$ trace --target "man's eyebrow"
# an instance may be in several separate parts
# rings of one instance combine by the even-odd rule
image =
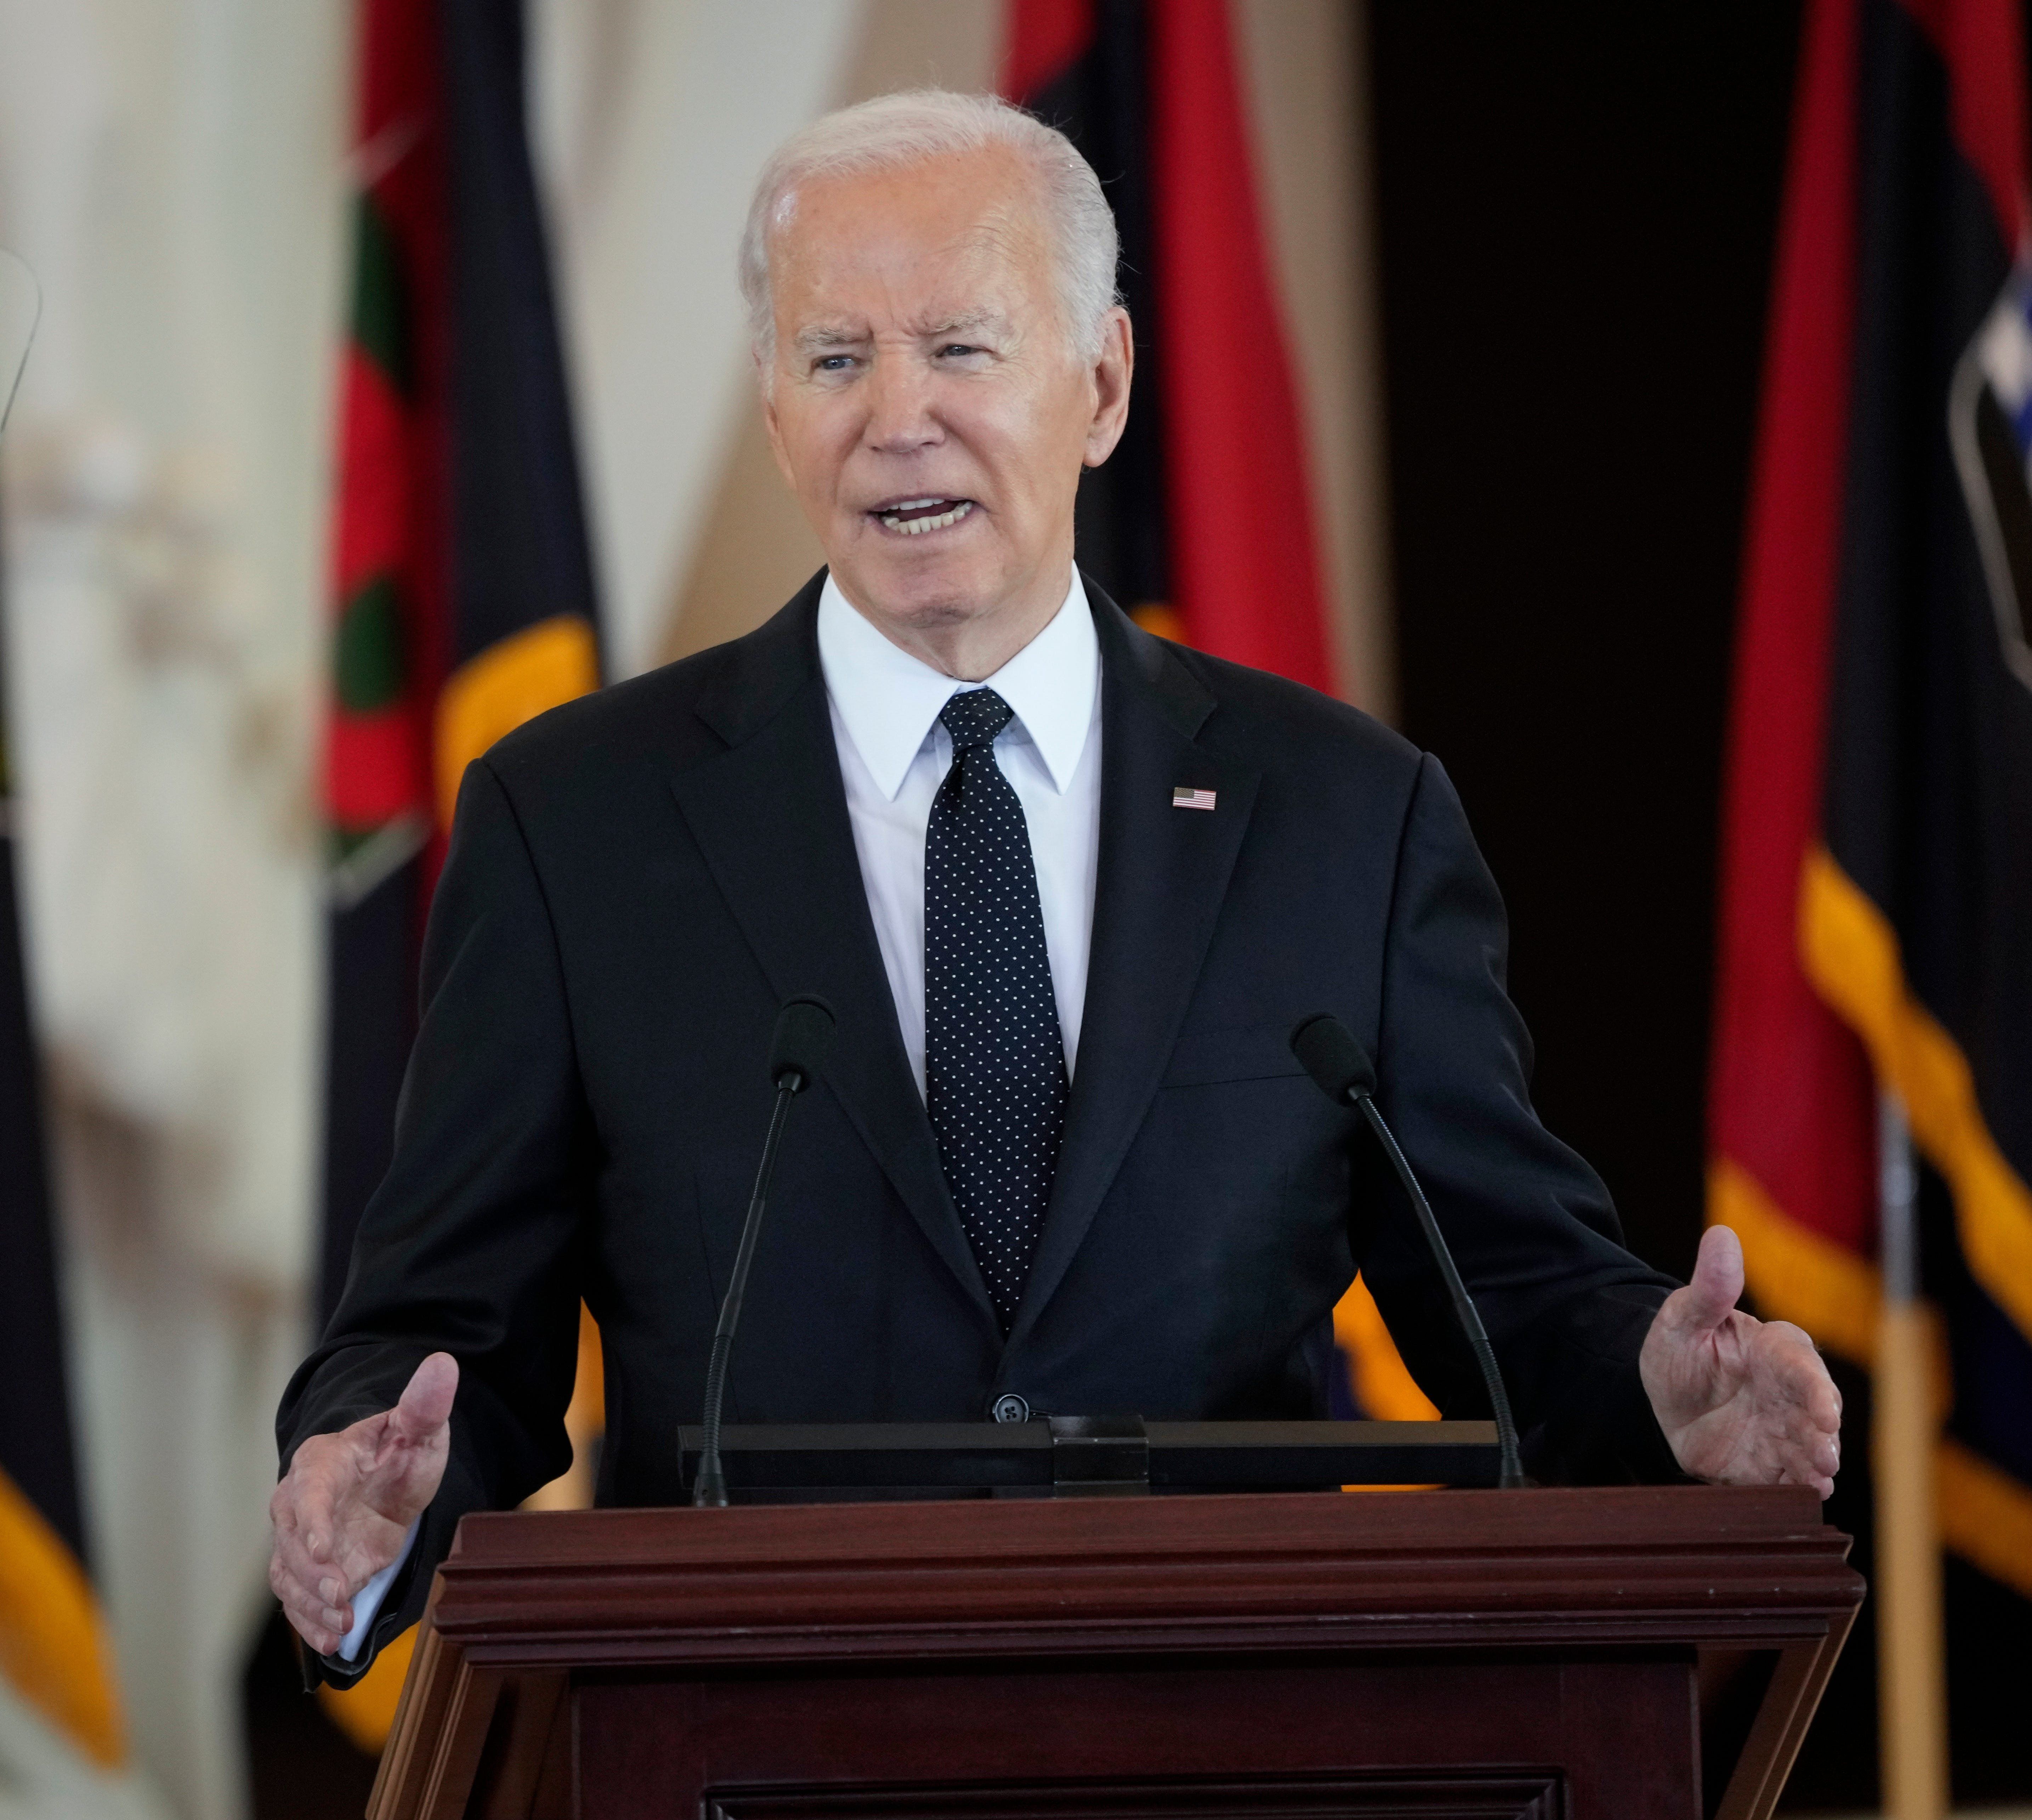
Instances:
[[[997,332],[1007,330],[1007,319],[1001,312],[988,308],[981,308],[946,318],[921,332],[929,337],[963,335],[982,331]]]
[[[794,344],[801,353],[810,353],[862,345],[868,338],[865,331],[840,325],[816,325],[798,332]]]

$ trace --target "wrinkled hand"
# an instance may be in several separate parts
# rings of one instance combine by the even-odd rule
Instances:
[[[458,1366],[450,1355],[439,1352],[423,1359],[394,1409],[362,1420],[337,1433],[312,1437],[302,1443],[270,1501],[274,1537],[269,1581],[293,1627],[314,1650],[328,1655],[342,1642],[355,1620],[351,1601],[372,1576],[397,1559],[410,1524],[431,1502],[442,1479],[449,1454],[450,1413],[458,1379]]]
[[[1763,1322],[1735,1308],[1745,1283],[1740,1243],[1730,1228],[1716,1226],[1704,1234],[1691,1283],[1669,1296],[1655,1317],[1640,1353],[1640,1377],[1658,1420],[1683,1472],[1713,1482],[1738,1485],[1797,1483],[1812,1486],[1823,1499],[1830,1495],[1840,1462],[1840,1396],[1806,1333],[1787,1322]]]

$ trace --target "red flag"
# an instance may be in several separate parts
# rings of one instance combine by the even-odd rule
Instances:
[[[1870,1357],[1877,1314],[1872,1256],[1876,1216],[1874,1093],[1862,1045],[1813,992],[1799,961],[1797,940],[1800,870],[1819,824],[1828,651],[1839,554],[1855,309],[1856,145],[1856,9],[1847,0],[1813,6],[1806,26],[1787,185],[1780,219],[1765,389],[1753,482],[1724,797],[1717,988],[1709,1097],[1710,1210],[1743,1237],[1751,1287],[1761,1304],[1859,1360]]]
[[[1122,238],[1122,286],[1135,327],[1138,368],[1130,426],[1114,456],[1083,488],[1078,549],[1081,564],[1145,625],[1220,656],[1277,672],[1330,693],[1335,687],[1304,428],[1272,267],[1226,0],[1173,0],[1162,7],[1095,9],[1092,0],[1013,0],[1003,92],[1069,133],[1106,185]]]
[[[1152,179],[1160,320],[1165,344],[1160,375],[1166,426],[1174,597],[1187,638],[1206,651],[1333,692],[1306,451],[1281,309],[1272,276],[1226,0],[1173,0],[1149,10]]]

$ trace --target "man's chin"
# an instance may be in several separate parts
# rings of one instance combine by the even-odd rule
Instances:
[[[928,632],[970,622],[992,611],[1006,589],[996,578],[972,573],[973,564],[879,560],[833,570],[835,578],[851,601],[873,617],[900,629]]]

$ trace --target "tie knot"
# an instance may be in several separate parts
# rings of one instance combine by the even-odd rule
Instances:
[[[1013,717],[1013,710],[994,690],[984,688],[954,694],[948,700],[938,716],[951,736],[956,754],[991,745]]]

